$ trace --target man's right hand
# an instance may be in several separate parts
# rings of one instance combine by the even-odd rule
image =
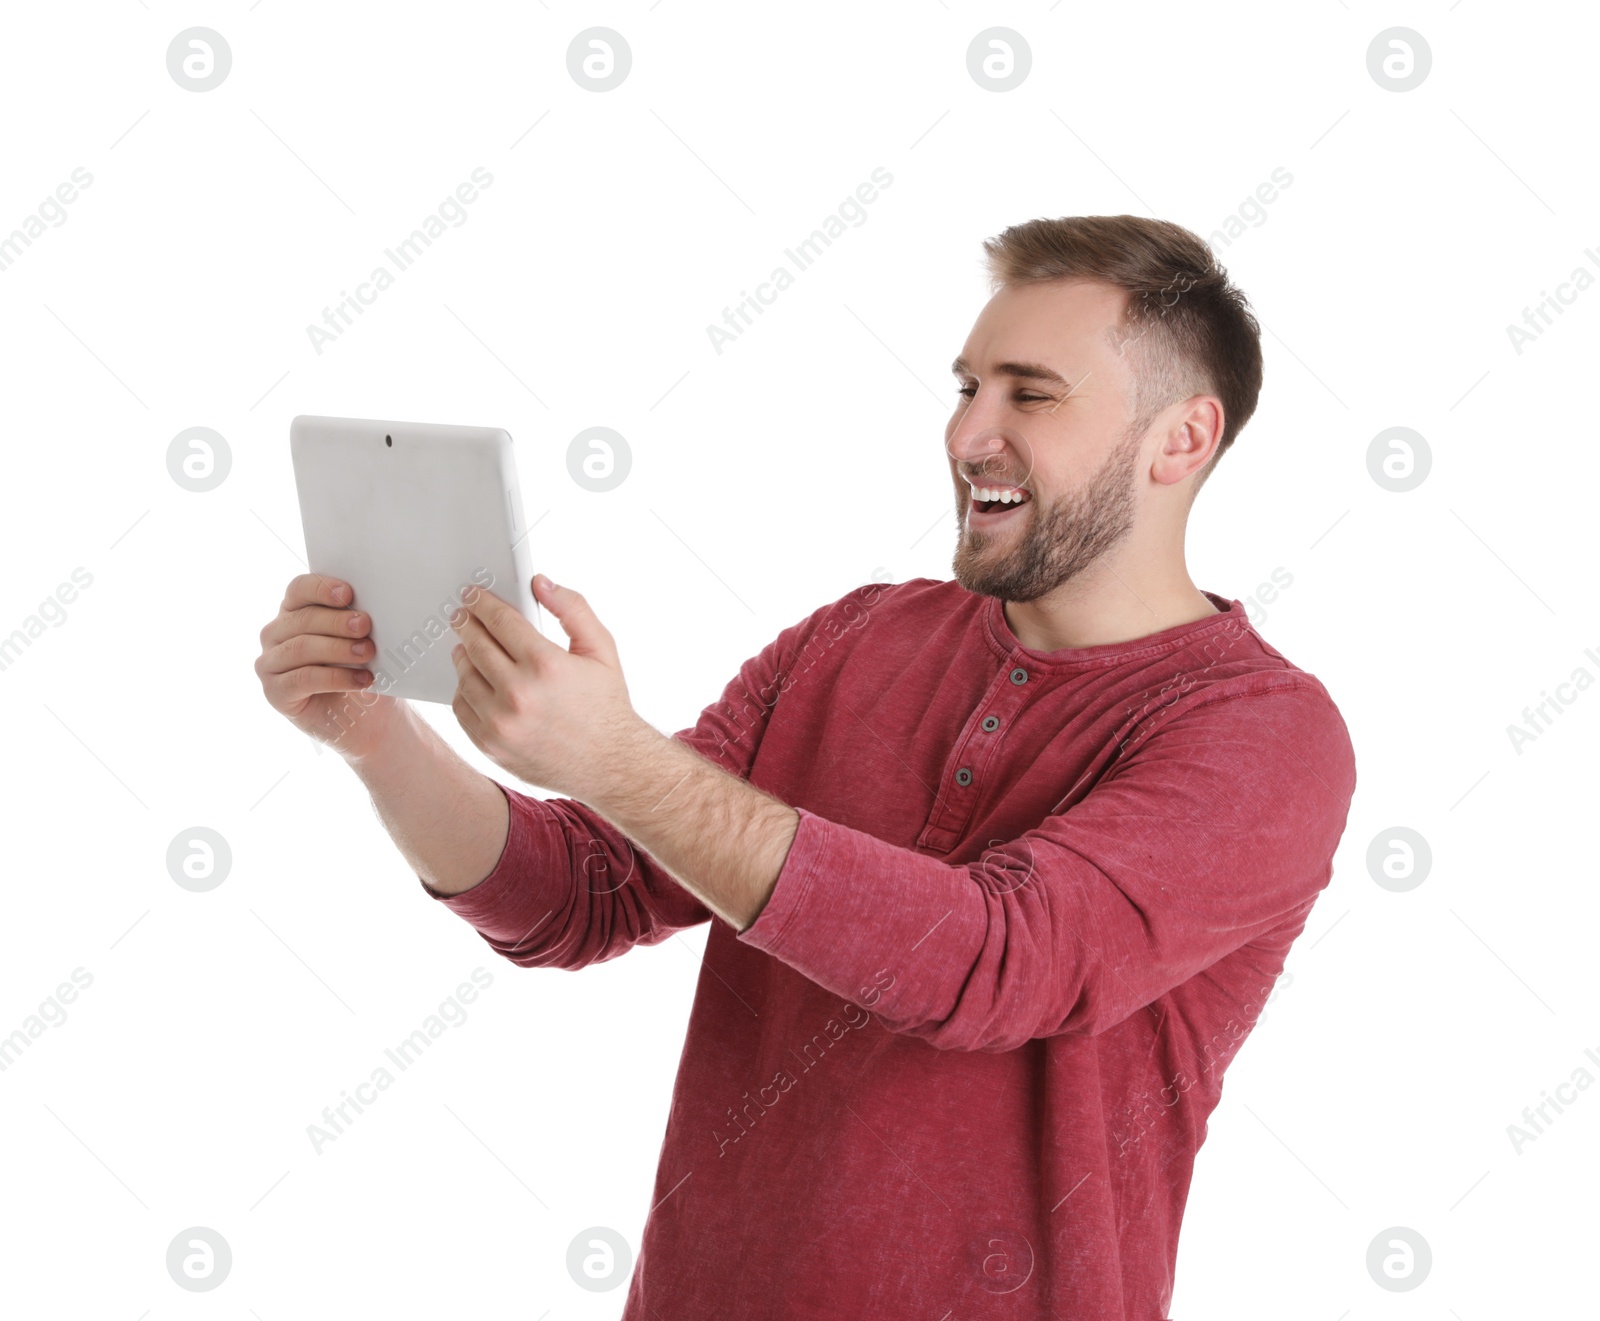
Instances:
[[[366,691],[374,680],[371,670],[354,667],[373,661],[370,616],[354,608],[354,590],[349,583],[315,574],[303,574],[291,580],[278,613],[259,633],[263,651],[254,666],[269,704],[303,732],[351,759],[370,752],[407,711],[402,700]]]

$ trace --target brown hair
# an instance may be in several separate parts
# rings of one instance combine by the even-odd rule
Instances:
[[[1243,293],[1233,284],[1209,247],[1195,234],[1177,224],[1130,215],[1043,218],[1012,226],[983,244],[993,293],[1006,286],[1074,278],[1100,281],[1123,289],[1129,295],[1121,324],[1115,332],[1119,349],[1133,345],[1134,425],[1142,431],[1162,408],[1198,393],[1214,394],[1223,406],[1224,428],[1213,457],[1200,472],[1194,486],[1196,492],[1254,412],[1263,378],[1259,326]]]

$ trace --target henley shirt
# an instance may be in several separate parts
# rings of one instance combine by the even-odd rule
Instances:
[[[739,934],[594,811],[573,799],[534,799],[506,786],[510,833],[494,870],[472,889],[441,899],[515,965],[576,970],[710,921],[647,1217],[622,1321],[970,1321],[974,1318],[1164,1321],[1168,1316],[1182,1209],[1225,1068],[1251,1030],[1330,871],[1355,784],[1354,749],[1326,688],[1262,639],[1239,602],[1204,592],[1219,613],[1125,642],[1043,652],[1019,644],[997,598],[971,594],[954,581],[920,579],[857,588],[780,633],[676,739],[799,811],[798,830],[766,907]]]

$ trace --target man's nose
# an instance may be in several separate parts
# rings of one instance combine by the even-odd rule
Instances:
[[[968,426],[963,422],[951,437],[947,446],[948,453],[958,464],[973,470],[980,470],[986,461],[991,461],[1003,454],[1008,442],[1002,430],[996,427]]]

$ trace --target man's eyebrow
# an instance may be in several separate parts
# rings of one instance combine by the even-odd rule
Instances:
[[[1055,370],[1041,364],[1020,362],[1000,362],[995,368],[997,374],[1014,378],[1046,381],[1063,386],[1070,386],[1070,382]],[[951,370],[954,375],[971,375],[970,366],[963,357],[958,356],[951,364]]]

